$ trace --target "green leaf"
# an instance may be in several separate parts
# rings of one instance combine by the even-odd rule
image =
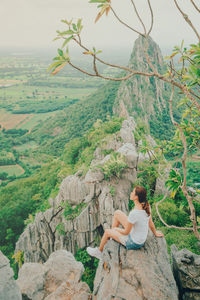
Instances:
[[[183,47],[184,39],[183,41],[182,39],[181,46],[181,50]]]
[[[82,19],[78,19],[77,26],[78,29],[80,29]]]
[[[62,57],[63,57],[63,50],[59,49],[58,50],[58,54]]]
[[[54,75],[58,73],[68,62],[62,62],[62,63],[58,65],[60,66],[57,66],[53,72],[50,73],[53,75]]]
[[[57,61],[53,63],[52,63],[47,70],[47,72],[51,70],[53,68],[58,66],[62,64],[62,62],[61,61]]]
[[[71,25],[72,21],[72,19],[68,22],[67,20],[63,19],[60,21],[68,25]]]
[[[68,30],[64,32],[64,33],[69,35],[70,33],[70,35],[75,33],[74,32],[73,30]]]
[[[57,37],[52,40],[54,41],[61,38],[62,37]]]
[[[67,38],[64,42],[62,46],[62,48],[66,46],[65,45],[74,37],[72,36],[71,36]]]
[[[75,32],[76,31],[77,31],[76,23],[75,25],[73,22],[72,26]]]
[[[55,61],[56,60],[60,60],[60,57],[54,57],[53,60]]]

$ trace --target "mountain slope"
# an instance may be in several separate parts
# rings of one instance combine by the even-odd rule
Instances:
[[[162,81],[154,77],[148,77],[137,75],[121,82],[113,108],[114,113],[118,115],[125,116],[129,115],[134,117],[136,123],[139,118],[144,120],[152,135],[154,138],[169,139],[173,136],[174,129],[170,119],[168,101],[170,98],[170,86]],[[135,41],[131,56],[128,65],[128,67],[138,71],[148,72],[152,72],[145,57],[144,46],[144,38],[140,37]],[[165,70],[165,67],[162,55],[159,46],[155,43],[151,37],[148,38],[148,54],[151,60],[152,64],[159,72],[164,74]],[[176,107],[177,100],[176,99],[173,107],[175,119],[180,119],[180,113]],[[174,98],[178,98],[177,91]]]

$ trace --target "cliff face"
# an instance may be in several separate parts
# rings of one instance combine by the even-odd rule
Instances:
[[[178,290],[174,279],[169,261],[165,238],[156,238],[150,230],[144,246],[140,249],[136,250],[126,250],[125,247],[114,241],[108,241],[103,252],[103,260],[99,263],[94,283],[93,300],[125,299],[130,300],[134,299],[139,300],[178,300]]]
[[[125,300],[178,300],[178,290],[172,272],[167,252],[166,242],[164,238],[156,238],[150,230],[143,248],[136,250],[126,250],[125,247],[113,240],[108,241],[105,246],[103,252],[103,259],[99,262],[95,278],[93,295],[91,295],[89,288],[86,283],[81,281],[81,275],[83,274],[84,268],[81,262],[77,262],[71,253],[65,250],[59,250],[52,253],[46,263],[42,264],[38,263],[25,263],[20,270],[17,282],[19,286],[24,299],[41,300],[87,300],[91,299],[96,300],[108,300],[112,299]]]
[[[82,176],[81,171],[69,176],[64,179],[60,187],[60,191],[55,199],[48,199],[52,207],[45,212],[41,212],[36,215],[34,223],[28,225],[16,244],[15,252],[20,250],[24,252],[24,262],[45,262],[48,258],[50,254],[56,250],[65,249],[75,254],[77,249],[85,247],[99,240],[104,230],[111,227],[113,214],[115,210],[119,209],[128,214],[128,209],[129,197],[132,185],[137,178],[137,166],[144,158],[149,159],[148,154],[145,158],[138,150],[134,140],[133,132],[135,128],[135,123],[133,119],[123,121],[122,127],[119,132],[109,137],[110,138],[102,142],[102,148],[98,147],[94,153],[94,157],[89,170],[85,176]],[[124,156],[127,166],[123,170],[121,178],[113,176],[108,180],[104,179],[104,174],[99,166],[105,166],[106,162],[110,161],[112,154],[104,155],[105,151],[108,152],[113,151]],[[73,209],[80,206],[80,210],[76,216],[72,217]]]
[[[114,104],[113,109],[114,114],[126,117],[132,115],[137,122],[138,117],[142,118],[149,127],[153,126],[153,121],[157,122],[156,126],[163,128],[171,126],[171,124],[168,107],[168,103],[170,95],[170,90],[166,83],[154,77],[148,77],[139,75],[135,75],[128,79],[121,82],[118,91]],[[144,38],[139,37],[135,42],[128,66],[134,70],[151,73],[152,71],[147,62],[144,50]],[[148,39],[148,54],[155,69],[162,74],[164,71],[164,64],[162,54],[159,47],[150,36]],[[152,129],[151,135],[155,136]]]
[[[0,250],[0,299],[3,300],[22,300],[22,296],[20,290],[20,289],[13,277],[14,273],[11,267],[10,268],[10,263],[7,257],[4,256]]]

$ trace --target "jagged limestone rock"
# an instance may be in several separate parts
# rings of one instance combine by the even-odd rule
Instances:
[[[40,299],[44,299],[45,293],[44,289],[45,283],[45,268],[43,264],[37,263],[25,263],[21,268],[19,271],[17,282],[20,288],[23,298],[28,297],[28,299],[35,299],[39,300]]]
[[[136,122],[135,122],[133,117],[130,117],[122,123],[122,126],[120,130],[120,135],[122,139],[125,143],[130,143],[134,145],[135,147],[135,141],[133,131],[135,130],[136,126]]]
[[[185,248],[179,251],[178,251],[177,247],[173,244],[171,248],[172,263],[174,276],[175,278],[181,294],[184,300],[195,299],[200,299],[200,255],[195,254]]]
[[[57,204],[68,201],[69,204],[72,205],[76,205],[82,202],[85,198],[90,192],[89,186],[84,184],[79,177],[80,176],[73,175],[69,175],[71,176],[67,176],[62,182],[60,188]]]
[[[17,282],[21,290],[23,296],[29,299],[34,300],[49,300],[76,299],[85,300],[89,298],[90,290],[87,284],[81,281],[81,277],[84,271],[84,268],[81,262],[77,262],[74,257],[71,253],[65,250],[60,250],[52,253],[49,258],[44,264],[36,263],[25,263],[20,270]]]
[[[118,152],[125,156],[125,158],[129,168],[136,168],[138,159],[138,154],[136,148],[133,144],[129,143],[126,143],[116,151]]]
[[[122,300],[178,300],[178,290],[172,272],[167,251],[166,242],[164,238],[156,238],[150,230],[144,246],[140,249],[127,251],[124,246],[110,239],[105,246],[103,252],[103,260],[99,262],[94,283],[93,300],[109,300],[113,299]]]
[[[137,119],[138,113],[142,118],[143,116],[146,123],[155,115],[155,105],[162,114],[162,108],[165,108],[167,102],[163,95],[166,89],[166,84],[162,81],[154,77],[137,76],[133,76],[126,80],[121,82],[113,108],[113,112],[118,115],[126,118],[130,115]],[[129,62],[127,66],[135,70],[147,72],[151,72],[152,71],[148,65],[145,58],[144,48],[145,42],[145,38],[139,37],[135,42],[131,56]],[[151,37],[148,37],[148,43],[149,47],[148,52],[153,65],[157,70],[162,72],[164,66],[162,54],[159,46],[155,43]]]
[[[98,168],[92,168],[94,169],[90,169],[87,173],[85,177],[85,183],[94,183],[98,182],[97,183],[102,181],[104,179],[104,175],[100,169]]]
[[[2,252],[0,250],[0,299],[3,300],[21,300],[22,298],[22,296],[19,287],[17,283],[14,279],[13,277],[14,273],[10,265],[9,259],[5,256],[4,256]]]
[[[112,137],[111,135],[109,140],[111,149],[117,145],[116,140],[121,139],[116,150],[124,155],[128,166],[123,171],[120,178],[114,176],[108,181],[104,179],[104,175],[102,169],[98,166],[103,166],[110,157],[110,153],[101,160],[95,158],[96,164],[91,165],[90,169],[85,176],[78,172],[74,175],[63,180],[60,190],[56,198],[49,201],[52,207],[44,212],[37,213],[35,218],[34,223],[28,225],[17,241],[15,252],[20,250],[24,252],[24,262],[45,262],[52,252],[61,249],[66,249],[74,254],[78,248],[82,248],[86,247],[99,239],[105,229],[111,227],[112,223],[112,218],[115,210],[119,209],[128,215],[128,203],[132,185],[137,180],[137,173],[138,157],[137,148],[134,142],[133,131],[136,125],[132,117],[127,120],[123,120],[122,129],[128,128],[127,133],[127,137],[122,138],[123,132],[119,132]],[[80,201],[87,207],[82,207],[78,214],[72,218],[66,211],[65,205],[69,202],[69,198],[76,189],[77,203]],[[79,187],[74,187],[76,182]]]
[[[20,250],[24,252],[24,262],[45,262],[53,251],[64,248],[73,253],[75,253],[77,247],[80,248],[84,247],[93,241],[97,237],[98,231],[98,227],[100,226],[98,204],[96,201],[91,201],[88,205],[80,214],[79,216],[72,220],[66,220],[62,214],[64,208],[61,207],[56,209],[51,208],[43,213],[41,212],[37,214],[33,224],[29,224],[16,243],[15,253]],[[64,228],[63,227],[64,234],[58,233],[57,226],[62,223]]]

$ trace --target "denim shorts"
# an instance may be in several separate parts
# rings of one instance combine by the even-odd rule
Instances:
[[[137,249],[138,249],[142,247],[143,245],[144,247],[144,243],[140,244],[135,243],[131,238],[130,233],[128,236],[126,235],[120,237],[120,240],[123,245],[128,249],[126,250]]]

